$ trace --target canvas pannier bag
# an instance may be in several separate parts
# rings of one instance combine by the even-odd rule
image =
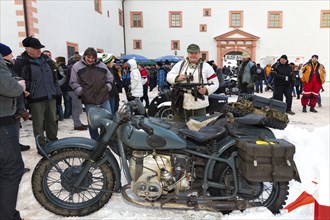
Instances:
[[[243,177],[250,181],[255,182],[283,182],[290,181],[293,177],[295,164],[294,163],[293,158],[295,151],[295,146],[283,139],[269,139],[266,141],[262,140],[250,139],[243,139],[245,138],[237,140],[238,156],[238,167],[241,172]]]

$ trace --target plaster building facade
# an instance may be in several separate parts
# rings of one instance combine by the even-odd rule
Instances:
[[[307,62],[313,54],[318,54],[320,62],[329,70],[330,60],[330,6],[328,0],[302,1],[285,1],[265,0],[261,1],[235,0],[200,1],[194,0],[158,0],[154,1],[140,0],[99,0],[69,1],[23,0],[1,0],[1,21],[0,32],[1,42],[10,45],[16,56],[24,50],[19,42],[27,35],[34,35],[56,56],[69,56],[75,51],[83,52],[87,47],[93,46],[100,52],[110,52],[119,56],[125,54],[138,54],[152,59],[165,55],[171,55],[186,56],[186,49],[189,44],[196,43],[201,47],[203,57],[208,60],[215,60],[218,65],[223,66],[228,59],[239,59],[242,52],[248,52],[254,61],[264,64],[274,61],[284,53],[288,56],[290,62],[301,63]]]

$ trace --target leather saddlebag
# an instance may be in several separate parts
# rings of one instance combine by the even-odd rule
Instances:
[[[295,163],[294,165],[293,157],[295,152],[295,146],[283,139],[268,139],[267,141],[248,139],[242,139],[237,140],[238,156],[238,166],[244,178],[252,182],[283,182],[290,181],[293,177]]]

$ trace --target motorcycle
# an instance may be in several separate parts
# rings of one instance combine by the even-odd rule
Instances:
[[[90,127],[102,129],[98,141],[81,137],[64,138],[53,142],[48,142],[45,147],[41,147],[37,137],[37,147],[43,156],[35,167],[32,177],[32,188],[34,196],[43,207],[53,213],[63,216],[83,216],[88,215],[102,208],[109,200],[113,193],[121,193],[124,199],[134,204],[152,208],[221,211],[243,210],[247,208],[263,206],[277,214],[282,207],[288,195],[289,183],[291,179],[299,180],[298,172],[294,164],[292,152],[286,153],[283,162],[276,157],[265,163],[257,158],[253,158],[252,163],[244,162],[245,154],[243,148],[249,148],[253,145],[259,147],[258,140],[262,150],[273,146],[284,145],[280,139],[276,139],[272,131],[266,128],[255,126],[258,117],[247,116],[236,118],[231,114],[223,115],[219,113],[205,118],[211,122],[197,131],[187,128],[184,123],[170,122],[159,118],[145,117],[145,110],[140,100],[136,99],[126,103],[113,115],[103,108],[95,107],[91,108],[88,115],[88,120]],[[121,180],[121,170],[129,183],[122,187]],[[202,122],[205,117],[196,117],[195,120]],[[277,164],[269,170],[264,170],[271,164]],[[116,159],[115,154],[119,157],[121,167]],[[277,153],[277,148],[271,148],[273,152]],[[211,116],[215,120],[209,120]]]

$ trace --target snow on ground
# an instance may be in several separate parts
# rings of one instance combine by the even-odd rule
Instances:
[[[21,143],[31,145],[32,149],[22,153],[26,168],[31,168],[31,171],[23,176],[20,186],[18,199],[17,208],[21,213],[22,218],[26,220],[33,219],[172,219],[277,219],[313,219],[314,213],[314,205],[312,204],[303,206],[289,213],[284,211],[280,214],[274,215],[265,208],[251,208],[244,211],[235,211],[228,215],[224,215],[219,212],[172,210],[165,210],[146,208],[134,205],[124,200],[120,194],[114,194],[109,202],[100,210],[88,216],[82,217],[71,217],[67,218],[54,215],[43,208],[36,200],[33,195],[31,187],[31,177],[34,167],[40,158],[36,151],[32,130],[32,125],[30,120],[22,123],[23,127],[21,130]],[[329,133],[330,129],[329,124],[329,82],[324,84],[325,92],[321,93],[323,108],[316,108],[319,113],[302,113],[302,108],[299,100],[293,98],[293,106],[292,110],[297,113],[294,115],[289,115],[290,122],[285,130],[273,130],[277,138],[283,138],[296,145],[296,153],[294,158],[298,168],[302,182],[291,181],[287,204],[293,202],[304,190],[312,191],[314,186],[311,181],[318,177],[318,169],[322,167],[326,168],[321,175],[329,180]],[[73,131],[72,119],[67,119],[59,123],[59,127],[58,138],[70,137],[75,136],[89,137],[88,131]],[[266,97],[271,97],[271,92],[265,92],[261,94],[256,94]],[[84,124],[87,123],[85,114],[81,114],[81,118]],[[228,101],[235,101],[237,96],[231,96]],[[155,89],[150,95],[150,99],[155,97]],[[330,204],[329,199],[326,203]],[[329,194],[326,198],[330,198]]]

